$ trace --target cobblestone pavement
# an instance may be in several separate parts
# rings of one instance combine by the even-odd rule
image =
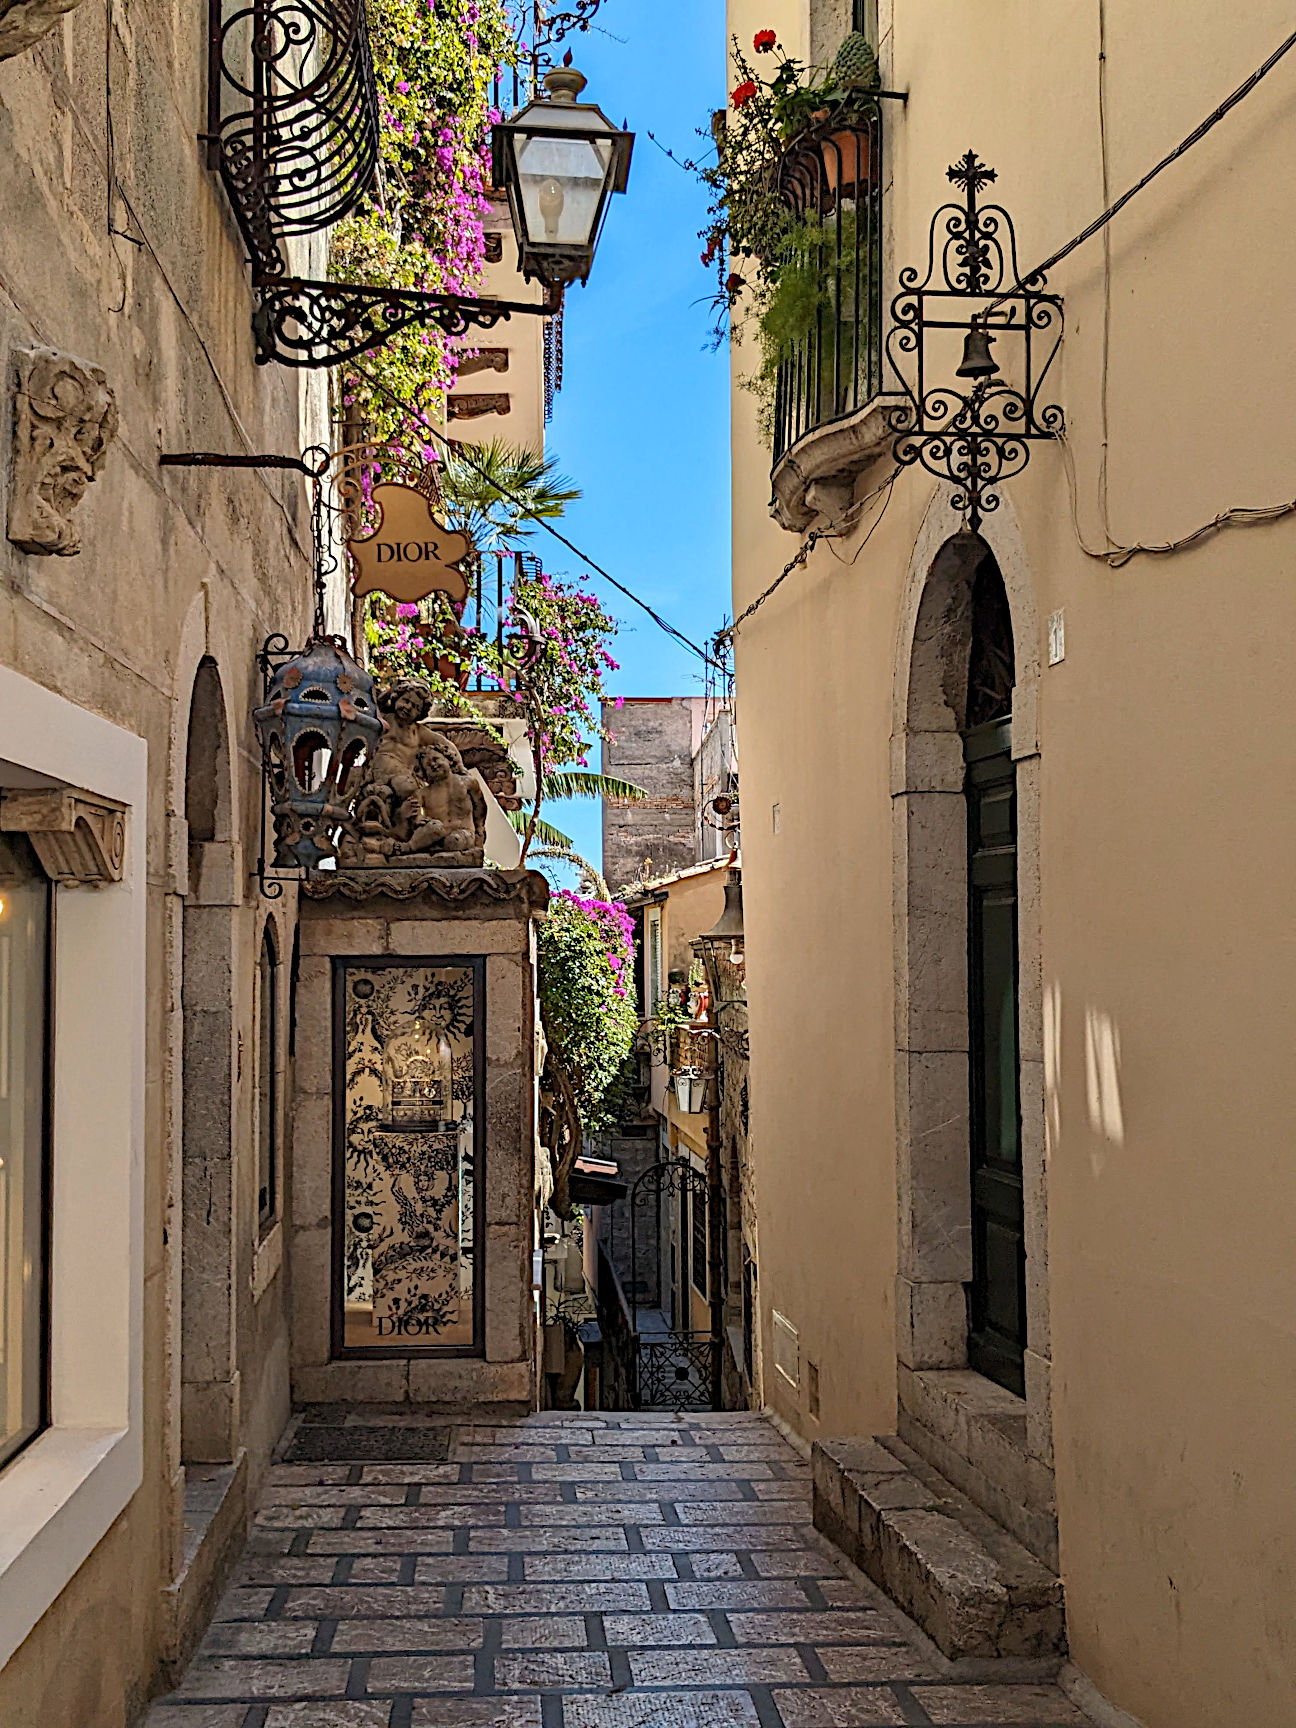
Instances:
[[[874,1724],[936,1724],[946,1728],[1081,1728],[1086,1720],[1052,1685],[953,1683],[913,1646],[880,1597],[829,1560],[810,1527],[808,1467],[757,1414],[680,1418],[546,1413],[509,1427],[456,1426],[447,1464],[282,1465],[273,1469],[251,1542],[209,1633],[177,1691],[152,1709],[146,1728],[862,1728]]]

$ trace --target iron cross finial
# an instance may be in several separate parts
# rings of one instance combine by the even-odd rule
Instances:
[[[948,168],[947,175],[949,180],[971,194],[973,198],[989,184],[997,180],[997,173],[978,158],[974,151],[969,150],[962,159]]]

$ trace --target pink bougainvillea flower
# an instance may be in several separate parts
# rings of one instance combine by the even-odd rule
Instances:
[[[745,80],[734,89],[731,99],[733,107],[737,110],[742,108],[746,103],[757,95],[759,89],[753,80]]]
[[[777,44],[777,33],[772,29],[764,29],[756,32],[754,39],[754,48],[757,53],[766,53],[772,51]]]

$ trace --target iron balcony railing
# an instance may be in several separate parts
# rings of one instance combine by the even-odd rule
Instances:
[[[882,220],[884,138],[880,93],[841,106],[799,137],[787,150],[778,169],[777,192],[796,223],[784,269],[803,274],[806,290],[796,297],[806,311],[804,329],[785,346],[777,367],[772,445],[775,464],[808,432],[857,412],[880,392],[882,379]]]
[[[506,616],[515,585],[540,573],[540,562],[534,555],[512,551],[494,551],[478,554],[470,567],[471,587],[460,623],[463,629],[493,643],[500,658],[508,629]],[[494,681],[487,682],[479,661],[474,661],[468,687],[478,692],[497,689]]]
[[[207,142],[210,166],[219,169],[260,281],[286,274],[285,240],[325,230],[353,209],[373,184],[378,169],[378,103],[363,0],[209,0],[209,53]]]

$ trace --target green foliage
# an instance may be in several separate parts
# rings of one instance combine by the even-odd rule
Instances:
[[[837,346],[841,345],[840,373],[843,391],[848,393],[855,361],[856,273],[862,310],[871,306],[875,261],[866,246],[861,253],[856,206],[846,201],[841,210],[839,235],[835,215],[825,222],[815,213],[788,227],[779,269],[762,274],[749,301],[759,341],[759,360],[756,370],[740,382],[758,398],[758,426],[767,440],[772,441],[774,404],[779,364],[783,357],[814,335],[820,344],[820,389],[831,390]],[[862,331],[858,342],[859,358],[866,362],[870,337]],[[837,404],[823,403],[824,413],[836,413]]]
[[[664,993],[658,1000],[654,1008],[649,1036],[655,1058],[664,1063],[671,1062],[677,1034],[692,1025],[693,1016],[679,999],[680,992],[672,989]]]
[[[624,907],[614,902],[587,899],[562,891],[552,898],[548,915],[538,924],[539,994],[545,1032],[555,1056],[570,1079],[585,1132],[596,1132],[609,1124],[608,1098],[630,1051],[639,1022],[630,987],[633,958],[632,926]]]
[[[534,533],[537,518],[548,521],[559,519],[568,504],[579,499],[582,492],[558,471],[556,460],[523,446],[511,446],[500,438],[486,444],[445,451],[440,474],[447,524],[468,534],[478,551],[494,551]]]
[[[472,292],[480,282],[484,257],[483,218],[489,170],[486,147],[493,82],[499,66],[513,64],[517,53],[503,0],[367,0],[369,31],[379,95],[380,175],[366,203],[333,230],[331,268],[334,279],[434,291]],[[450,341],[438,331],[410,328],[394,336],[364,361],[365,370],[400,398],[419,402],[431,418],[455,374]],[[412,455],[421,452],[425,443],[416,423],[396,408],[360,373],[352,370],[343,380],[343,401],[354,408],[374,441],[401,440]]]
[[[832,68],[809,68],[780,50],[773,31],[761,31],[755,39],[756,52],[777,54],[774,74],[762,79],[735,39],[733,61],[739,80],[731,96],[731,110],[712,125],[717,158],[697,171],[711,193],[703,261],[717,270],[715,341],[721,342],[730,328],[755,323],[760,358],[755,373],[742,381],[759,397],[761,430],[771,438],[775,386],[780,355],[816,329],[839,289],[832,276],[830,239],[814,212],[799,220],[783,201],[778,188],[779,165],[789,145],[808,128],[836,113],[844,120],[871,99],[878,82],[876,57],[865,38],[854,32],[843,43]],[[844,217],[842,277],[853,276],[855,213],[849,206]],[[834,330],[825,340],[839,340]]]

